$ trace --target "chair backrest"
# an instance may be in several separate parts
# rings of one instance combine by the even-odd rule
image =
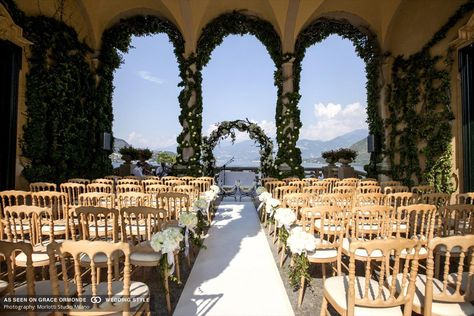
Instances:
[[[466,192],[468,193],[457,194],[456,197],[456,203],[461,204],[474,204],[474,192]]]
[[[81,206],[87,206],[102,207],[111,209],[115,207],[115,195],[111,193],[93,192],[87,192],[89,193],[84,193],[79,195],[79,201],[78,205]]]
[[[338,185],[340,183],[345,184],[344,182],[340,182],[335,184],[337,185],[335,187],[334,187],[332,192],[334,193],[345,194],[355,194],[356,190],[356,186],[354,185]]]
[[[298,181],[301,180],[297,177],[288,177],[281,180],[284,181],[288,186],[290,182]]]
[[[353,201],[353,194],[333,193],[329,193],[325,194],[321,194],[317,200],[313,200],[315,201],[315,205],[313,206],[320,205],[329,205],[338,206],[342,208],[347,211],[349,211],[352,209]]]
[[[32,192],[32,199],[33,205],[43,208],[48,208],[52,210],[54,220],[62,220],[67,221],[68,208],[69,208],[67,200],[67,195],[68,194],[54,191],[42,191],[38,192]]]
[[[87,185],[88,184],[91,182],[89,179],[81,178],[71,178],[73,179],[68,179],[68,182],[71,183],[75,183]]]
[[[419,202],[425,204],[430,204],[435,205],[439,208],[440,207],[445,206],[450,204],[451,197],[450,194],[437,192],[439,193],[426,193],[421,195],[420,200]]]
[[[2,209],[7,206],[20,205],[31,205],[32,203],[31,196],[31,192],[27,191],[17,190],[8,190],[4,191],[0,191],[0,202]]]
[[[282,202],[282,206],[285,207],[290,208],[295,211],[296,214],[299,219],[301,217],[300,210],[303,208],[309,207],[310,206],[311,194],[305,193],[289,193],[284,195]]]
[[[68,204],[71,207],[76,206],[78,205],[78,201],[79,195],[86,192],[86,186],[83,184],[71,182],[67,182],[69,183],[64,183],[60,184],[60,191],[67,194]]]
[[[116,193],[118,194],[128,192],[142,192],[143,188],[141,185],[137,184],[120,184],[116,186]]]
[[[353,199],[353,207],[356,207],[368,205],[385,205],[385,195],[381,193],[365,193],[363,194],[356,194]]]
[[[167,210],[144,206],[132,206],[128,207],[125,207],[120,210],[121,223],[122,241],[130,240],[134,245],[144,240],[150,240],[153,234],[161,230],[162,225],[168,216],[166,211]]]
[[[182,180],[178,179],[173,179],[169,180],[165,180],[164,183],[165,185],[173,187],[180,185],[186,185],[186,182]]]
[[[115,184],[116,184],[118,180],[122,179],[122,177],[121,176],[113,175],[107,175],[109,176],[104,176],[104,180],[105,179],[113,180]]]
[[[318,206],[301,209],[301,225],[307,232],[316,236],[320,241],[316,243],[318,249],[337,248],[340,246],[348,225],[348,212],[337,206]]]
[[[179,178],[180,180],[185,181],[185,184],[188,185],[191,183],[189,182],[196,180],[196,177],[188,176],[184,176]]]
[[[54,228],[53,217],[51,209],[27,205],[19,205],[15,206],[9,206],[5,208],[6,233],[8,241],[26,241],[35,245],[43,243],[43,235],[47,235],[50,241],[54,241]],[[43,226],[50,226],[49,230],[43,233]]]
[[[55,183],[43,182],[32,182],[34,183],[30,183],[29,187],[31,192],[50,191],[57,191],[57,186]]]
[[[106,184],[112,186],[116,185],[115,184],[115,179],[99,178],[95,179],[94,180],[93,178],[92,183],[97,183]]]
[[[347,315],[354,315],[355,306],[379,308],[386,308],[400,306],[404,305],[405,312],[404,315],[411,315],[412,303],[415,288],[415,284],[418,268],[418,259],[419,247],[415,240],[400,238],[392,238],[388,239],[381,239],[366,241],[355,241],[350,243],[349,250],[349,275],[347,305],[348,310]],[[356,277],[356,260],[357,252],[365,250],[369,254],[367,257],[367,263],[363,265],[362,277]],[[413,255],[408,257],[402,255],[405,253],[413,253]],[[400,287],[407,290],[399,291]],[[371,254],[377,251],[377,256]],[[358,291],[359,295],[355,295]]]
[[[390,236],[390,230],[387,226],[393,209],[391,207],[383,205],[367,205],[363,206],[355,207],[352,212],[350,236],[356,239],[369,239],[367,240]]]
[[[127,175],[129,176],[124,176],[123,179],[130,180],[134,180],[141,181],[142,179],[142,177],[131,175]]]
[[[277,199],[281,201],[284,199],[285,195],[292,193],[297,193],[298,191],[298,187],[289,185],[284,185],[286,186],[282,186],[276,187],[274,188],[272,194],[273,198]]]
[[[31,296],[35,296],[35,280],[33,264],[32,258],[33,252],[33,248],[30,243],[18,242],[13,242],[0,240],[0,256],[4,258],[5,262],[6,262],[7,272],[6,276],[7,280],[5,280],[8,284],[6,290],[2,292],[2,295],[15,295],[15,283],[17,279],[17,270],[15,267],[15,258],[18,254],[18,252],[23,252],[26,256],[26,281],[27,295]],[[35,315],[35,311],[32,311],[27,314],[30,315]]]
[[[471,302],[474,300],[474,261],[472,257],[474,248],[474,235],[466,235],[464,236],[454,236],[442,238],[438,237],[431,240],[428,244],[428,254],[426,276],[426,289],[424,307],[425,315],[431,315],[432,302],[458,303]],[[434,254],[439,251],[445,255],[439,260],[434,260]],[[435,271],[443,269],[443,276],[435,276]],[[436,277],[438,284],[434,285],[434,280]],[[453,257],[458,257],[458,260],[451,260]]]
[[[298,192],[302,192],[302,190],[306,185],[307,187],[307,182],[300,180],[296,180],[294,181],[290,181],[288,184],[288,185],[297,187],[298,188]]]
[[[382,187],[383,190],[385,187],[392,186],[402,186],[402,183],[399,181],[395,181],[391,180],[393,181],[384,181],[380,182],[380,186]]]
[[[199,197],[200,193],[198,189],[194,186],[190,185],[179,185],[172,188],[173,192],[184,193],[189,195],[191,205],[198,197]]]
[[[125,207],[136,206],[149,206],[151,207],[152,196],[149,194],[138,192],[125,192],[117,195],[117,206],[119,210],[120,210]]]
[[[417,185],[419,186],[414,186],[411,188],[411,192],[419,194],[434,193],[435,191],[435,187],[431,185]]]
[[[145,175],[141,178],[144,179],[141,181],[146,180],[159,180],[161,179],[157,176],[151,175]]]
[[[190,211],[190,200],[188,195],[184,193],[167,192],[165,193],[160,193],[156,195],[157,199],[157,208],[161,208],[168,211],[168,219],[179,219],[179,216],[182,211]]]
[[[93,192],[110,193],[114,193],[114,190],[113,185],[102,183],[91,183],[86,186],[86,191],[89,192]]]
[[[307,182],[306,183],[305,187],[306,186],[313,186],[311,185],[315,184],[319,182],[319,179],[317,178],[303,178],[301,181]]]
[[[474,234],[474,204],[456,204],[442,207],[438,209],[437,224],[437,237],[446,237],[450,236],[463,235]]]
[[[382,191],[381,187],[377,185],[370,185],[368,186],[361,186],[357,187],[356,192],[356,194],[360,194],[375,193],[381,193]]]
[[[286,186],[286,183],[283,181],[275,180],[277,181],[266,181],[264,186],[267,191],[273,195],[273,190],[277,187]]]
[[[209,190],[211,185],[211,182],[207,180],[199,179],[195,179],[197,180],[190,181],[189,184],[195,187],[199,190],[199,193],[203,193]]]
[[[264,185],[268,182],[273,181],[278,181],[278,179],[273,177],[265,177],[261,179],[261,184],[264,188],[266,186]]]
[[[345,178],[340,181],[344,183],[343,185],[350,185],[357,186],[360,181],[360,179],[356,178]]]
[[[386,204],[395,208],[395,209],[401,206],[406,206],[410,205],[415,204],[418,202],[418,195],[414,193],[410,192],[399,192],[395,193],[392,193],[386,194]]]
[[[392,223],[389,228],[392,230],[391,235],[400,236],[416,239],[420,241],[422,245],[426,245],[434,236],[434,230],[436,222],[436,218],[437,210],[436,206],[427,204],[414,204],[407,206],[400,206],[394,211],[392,213],[390,221]]]
[[[164,182],[163,183],[166,181],[171,180],[175,180],[180,179],[176,176],[165,176],[160,179]]]
[[[370,180],[362,180],[358,182],[358,187],[371,186],[380,186],[380,185],[378,181]]]
[[[215,184],[215,180],[214,177],[206,176],[202,176],[195,179],[198,180],[202,180],[207,181],[211,184],[209,185],[213,185]]]
[[[144,192],[146,192],[147,187],[151,185],[161,185],[163,184],[162,180],[158,179],[146,179],[141,181],[142,184],[144,189]]]
[[[325,183],[329,183],[329,192],[332,192],[332,190],[336,182],[341,181],[337,178],[325,178],[321,180],[323,181],[321,182]]]
[[[382,191],[386,194],[396,193],[403,192],[409,192],[409,188],[406,186],[385,186],[383,190],[385,191]]]
[[[119,231],[118,225],[119,215],[120,215],[118,210],[114,209],[90,206],[82,206],[74,209],[70,215],[71,219],[77,218],[77,220],[72,220],[70,221],[74,231],[79,231],[79,240],[95,240],[106,239],[114,242],[118,241]],[[73,234],[73,239],[76,239],[75,234]]]
[[[65,241],[61,243],[53,243],[47,246],[47,250],[50,258],[59,258],[60,265],[56,264],[56,260],[50,260],[50,270],[52,290],[53,295],[57,296],[76,297],[81,298],[85,295],[99,296],[107,296],[109,300],[115,292],[126,297],[130,296],[131,274],[130,261],[131,247],[128,243],[122,242],[112,243],[104,241],[92,241],[82,240],[80,241]],[[112,313],[129,315],[130,307],[130,300],[125,300],[121,303],[119,302],[112,304],[94,304],[92,308],[86,311],[91,314],[98,315]],[[107,281],[102,283],[98,278],[96,260],[92,260],[98,255],[103,255],[105,263],[100,263],[106,266],[106,270]],[[116,260],[120,260],[123,264],[123,272],[120,276],[121,282],[113,282],[114,272],[117,281],[118,280]],[[63,282],[64,293],[61,293],[59,284]],[[62,280],[59,280],[59,266],[61,269]],[[90,273],[83,274],[84,269],[90,269]],[[75,288],[71,289],[71,278],[74,282]],[[84,256],[88,256],[89,260],[83,260]],[[75,269],[68,269],[67,267],[72,265]],[[87,286],[88,291],[84,292]],[[69,275],[72,271],[73,275]],[[105,286],[99,286],[101,284]]]
[[[308,193],[314,195],[319,195],[327,193],[329,193],[329,183],[321,182],[316,182],[309,186],[304,187],[302,191],[302,193]]]
[[[141,180],[133,179],[124,178],[117,181],[117,186],[124,185],[135,185],[140,186],[140,181]]]

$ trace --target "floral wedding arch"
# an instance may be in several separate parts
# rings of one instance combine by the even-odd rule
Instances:
[[[235,130],[242,132],[248,132],[250,139],[259,144],[260,150],[260,167],[263,174],[268,175],[273,172],[273,158],[272,154],[273,148],[273,143],[260,126],[247,120],[235,120],[233,121],[224,121],[217,124],[217,128],[208,136],[203,137],[201,148],[201,155],[203,167],[203,171],[205,174],[213,176],[215,165],[215,158],[213,154],[213,150],[220,140],[226,139],[229,135],[234,143],[236,137]]]

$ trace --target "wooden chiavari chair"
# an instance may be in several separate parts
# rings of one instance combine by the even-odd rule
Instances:
[[[194,186],[190,185],[177,185],[179,186],[175,186],[172,190],[174,192],[180,193],[184,193],[188,195],[190,199],[190,205],[192,205],[196,199],[198,199],[200,194],[199,190]]]
[[[352,185],[337,185],[339,183],[336,183],[336,186],[333,188],[332,192],[335,194],[350,194],[354,195],[356,192],[356,186]]]
[[[449,194],[445,193],[427,193],[421,195],[419,203],[428,204],[436,205],[438,209],[439,208],[443,206],[446,206],[450,204],[451,197]]]
[[[354,196],[353,201],[353,206],[354,208],[361,207],[369,205],[385,205],[386,203],[385,201],[386,197],[384,194],[380,193],[366,193],[362,194],[358,194]]]
[[[115,195],[110,193],[94,192],[87,192],[89,193],[84,193],[79,195],[79,201],[78,205],[81,206],[86,206],[101,207],[111,209],[115,208]]]
[[[392,193],[386,194],[386,205],[394,207],[396,209],[401,206],[406,206],[419,203],[418,202],[418,197],[419,196],[414,193],[410,192],[400,192],[396,193]]]
[[[402,186],[402,183],[399,181],[383,181],[379,183],[382,188],[383,191],[385,188],[386,187],[390,187],[388,186],[393,187]]]
[[[417,186],[413,186],[410,191],[412,192],[420,195],[430,193],[435,193],[435,187],[431,185],[419,185]]]
[[[274,181],[278,181],[278,179],[277,178],[269,177],[265,177],[261,179],[261,186],[265,187],[265,185],[267,182]]]
[[[55,183],[43,182],[32,182],[34,183],[30,183],[29,187],[31,192],[50,191],[57,191],[57,186]]]
[[[79,241],[66,241],[62,243],[53,243],[47,246],[50,257],[59,257],[60,264],[50,263],[50,271],[53,295],[60,296],[60,283],[65,288],[69,289],[70,280],[74,280],[74,291],[67,290],[63,295],[71,298],[76,297],[80,299],[85,296],[105,296],[109,299],[123,297],[127,299],[111,304],[95,304],[86,312],[92,315],[116,314],[121,315],[150,315],[148,299],[149,301],[150,293],[148,286],[144,283],[131,280],[131,260],[132,246],[124,242],[113,243],[102,241],[92,241],[83,240]],[[107,268],[106,281],[102,281],[101,276],[95,271],[100,267]],[[123,264],[123,274],[119,271],[116,264],[118,256]],[[69,262],[73,263],[74,269],[66,269]],[[58,280],[59,267],[61,267],[62,280]],[[69,315],[77,313],[71,308]],[[85,311],[77,311],[78,316]],[[83,258],[94,258],[87,261]],[[84,272],[90,268],[90,273]],[[73,275],[69,276],[71,270]],[[115,272],[115,281],[113,277]]]
[[[346,179],[341,179],[343,180],[339,181],[343,183],[340,185],[345,185],[345,186],[349,185],[354,186],[358,186],[358,185],[360,181],[360,179],[356,178],[344,178]]]
[[[200,194],[201,194],[209,190],[210,190],[211,182],[207,180],[204,179],[204,180],[197,179],[189,182],[189,185],[191,185],[197,188]]]
[[[304,187],[302,193],[308,193],[314,195],[319,195],[329,193],[329,183],[318,182],[320,183],[316,183],[310,186]]]
[[[5,224],[6,224],[4,211],[5,207],[9,206],[22,205],[31,205],[32,203],[31,192],[27,191],[17,190],[8,190],[4,191],[0,191],[0,239],[4,239],[5,229]]]
[[[196,180],[196,177],[188,176],[185,176],[178,178],[183,181],[185,181],[185,185],[190,185],[190,182]]]
[[[285,185],[287,184],[283,181],[267,181],[266,183],[265,181],[265,186],[264,186],[267,191],[273,195],[273,190],[277,187],[287,186]]]
[[[84,184],[69,182],[71,183],[64,183],[60,184],[60,192],[65,193],[66,193],[67,197],[67,203],[69,207],[73,207],[78,206],[78,201],[79,195],[86,192],[86,187]]]
[[[357,187],[355,194],[357,195],[359,194],[376,193],[381,193],[382,191],[380,186],[374,185],[369,185],[367,186],[361,186]]]
[[[406,186],[386,186],[385,188],[384,186],[383,192],[386,194],[396,193],[405,192],[410,192],[408,187]]]
[[[166,181],[171,180],[177,180],[180,178],[176,176],[165,176],[160,179],[164,182],[163,183]]]
[[[474,266],[473,261],[474,235],[466,235],[464,236],[454,236],[443,238],[436,237],[428,242],[428,254],[426,274],[418,274],[416,281],[416,289],[413,300],[413,311],[424,316],[439,315],[474,315],[474,305],[471,304],[474,299]],[[445,253],[444,260],[442,261],[435,260],[435,255],[441,247]],[[442,275],[435,273],[435,271],[442,271]],[[457,257],[454,261],[452,257]]]
[[[305,187],[314,185],[318,183],[319,181],[319,179],[317,178],[304,178],[300,181],[304,181],[306,183],[305,186]]]
[[[133,178],[124,178],[117,181],[117,186],[124,185],[136,185],[140,186],[141,184],[140,180]]]
[[[399,315],[410,316],[412,309],[412,300],[415,290],[415,280],[418,270],[417,243],[413,240],[399,238],[387,240],[379,239],[367,241],[358,241],[351,243],[348,253],[349,257],[349,275],[328,278],[324,284],[324,294],[321,310],[321,315],[328,315],[328,303],[341,315]],[[356,265],[357,255],[362,252],[368,254],[369,261],[363,267],[362,276],[356,275]],[[402,252],[415,254],[409,261],[402,257]],[[397,283],[403,287],[403,291],[397,292]]]
[[[67,239],[69,238],[68,215],[69,207],[67,203],[67,194],[58,192],[48,191],[41,191],[32,193],[32,197],[33,205],[38,207],[50,209],[52,213],[53,219],[54,231],[53,229],[54,234],[59,236],[63,235]],[[41,228],[41,232],[46,235],[50,233],[51,227],[48,225],[43,225]]]
[[[99,178],[95,179],[93,179],[91,183],[99,183],[109,185],[113,187],[115,184],[115,179]]]
[[[457,194],[456,197],[456,203],[461,204],[474,204],[474,192],[469,192],[467,193]]]
[[[175,179],[171,180],[165,180],[164,183],[165,185],[173,187],[181,185],[186,185],[186,182],[182,180],[178,179]]]
[[[168,214],[168,220],[175,220],[179,219],[179,216],[182,211],[190,211],[190,200],[188,195],[183,193],[168,192],[166,193],[161,193],[157,194],[157,207],[167,210]]]
[[[108,194],[114,193],[114,190],[113,185],[101,183],[91,183],[86,186],[86,192],[91,192],[110,193]]]
[[[336,182],[340,181],[339,180],[338,178],[325,178],[320,181],[323,183],[329,183],[328,188],[329,188],[329,192],[327,193],[331,193]]]
[[[302,193],[303,188],[308,184],[304,181],[300,180],[295,180],[297,181],[291,181],[287,184],[290,186],[294,186],[298,188],[298,192],[301,193]]]
[[[289,177],[282,179],[283,183],[284,181],[286,185],[289,185],[289,183],[294,181],[298,181],[301,180],[297,177]]]
[[[369,180],[363,179],[365,180],[360,180],[358,183],[358,187],[373,186],[380,186],[378,182],[379,181],[373,180]]]
[[[143,188],[141,185],[137,184],[120,184],[116,186],[116,192],[117,194],[129,192],[142,192]]]
[[[125,192],[117,195],[117,206],[119,210],[126,207],[135,206],[146,206],[151,207],[152,205],[152,199],[151,195],[145,193],[139,192]]]
[[[278,187],[275,187],[272,194],[273,198],[277,199],[281,201],[283,200],[285,195],[288,194],[292,193],[296,193],[298,192],[298,188],[294,186],[282,186]]]

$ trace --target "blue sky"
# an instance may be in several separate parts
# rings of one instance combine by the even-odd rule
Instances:
[[[178,68],[172,45],[164,34],[147,37],[134,37],[131,42],[133,47],[124,57],[124,62],[115,74],[113,102],[114,118],[113,132],[115,137],[122,138],[134,146],[154,149],[175,146],[176,138],[181,128],[178,121],[179,107],[177,98],[180,91]],[[311,139],[328,140],[359,128],[367,128],[366,119],[366,100],[364,63],[356,54],[351,42],[336,36],[331,36],[324,41],[309,48],[303,61],[303,69],[301,77],[301,91],[302,97],[299,103],[303,125],[300,138]],[[270,137],[275,135],[275,120],[276,88],[273,84],[274,65],[265,48],[255,37],[249,35],[243,36],[233,35],[225,38],[223,43],[214,50],[210,61],[203,71],[203,134],[207,135],[212,130],[215,123],[225,120],[243,119],[247,118],[260,124]],[[246,135],[238,135],[237,141],[248,139]]]

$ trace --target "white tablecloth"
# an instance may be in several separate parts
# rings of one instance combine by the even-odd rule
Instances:
[[[221,171],[219,175],[219,184],[222,185],[235,185],[237,181],[240,181],[240,184],[244,186],[248,186],[252,185],[255,180],[256,175],[254,172],[250,171],[225,171],[225,183],[224,180],[224,171]]]

